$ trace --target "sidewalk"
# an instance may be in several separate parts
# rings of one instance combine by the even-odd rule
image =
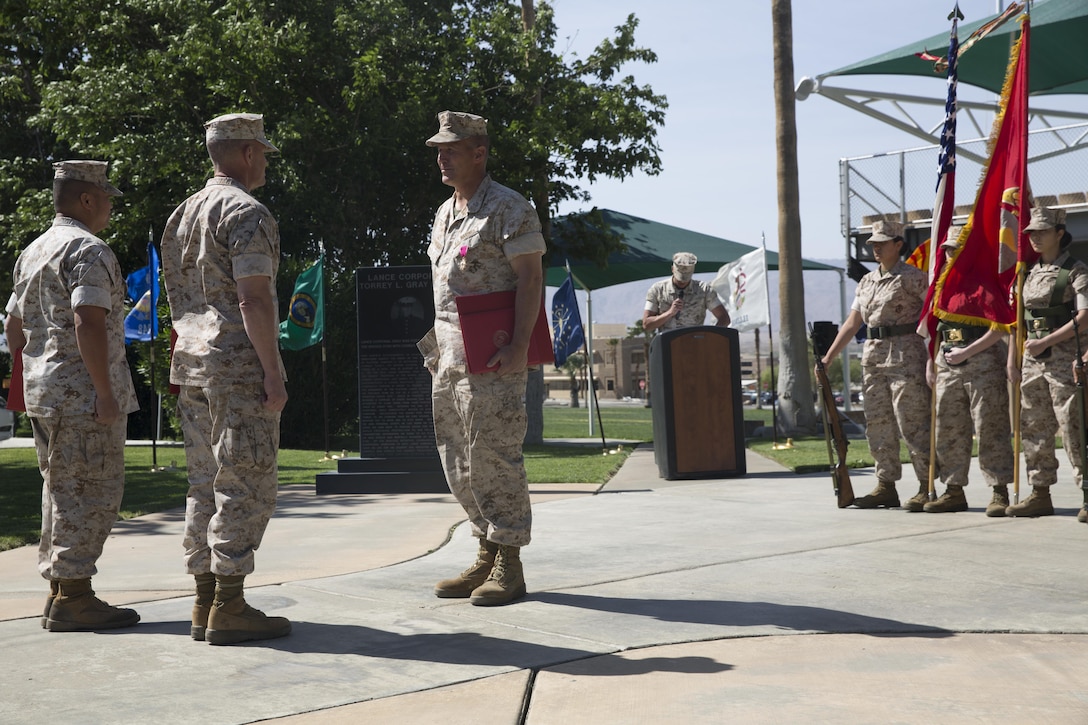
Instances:
[[[138,627],[106,633],[49,634],[38,625],[45,589],[31,547],[0,553],[0,721],[7,723],[299,723],[529,723],[1088,723],[1088,585],[1088,528],[1074,519],[1081,499],[1065,474],[1053,491],[1058,515],[1036,519],[988,519],[982,513],[990,494],[977,475],[967,490],[971,511],[942,515],[837,509],[828,475],[797,476],[748,451],[748,476],[741,479],[667,482],[658,478],[651,448],[640,447],[607,486],[534,485],[534,543],[523,552],[530,594],[524,601],[490,609],[433,597],[432,583],[466,567],[475,551],[458,507],[449,495],[315,497],[310,486],[284,491],[262,547],[247,598],[260,610],[292,618],[295,631],[284,639],[217,648],[188,639],[191,579],[181,572],[181,511],[173,511],[118,523],[102,557],[94,587],[109,602],[133,604],[143,618]],[[852,472],[859,495],[875,485],[871,470]]]

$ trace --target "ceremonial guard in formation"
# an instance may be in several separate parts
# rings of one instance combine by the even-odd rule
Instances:
[[[866,435],[876,468],[877,486],[870,494],[856,498],[853,504],[860,508],[897,507],[901,504],[895,485],[903,473],[900,458],[900,435],[906,442],[920,489],[903,506],[911,511],[922,511],[928,499],[928,475],[930,448],[930,392],[925,382],[927,350],[916,330],[928,287],[925,273],[900,259],[904,243],[901,224],[888,221],[876,221],[869,241],[879,268],[865,275],[859,283],[852,309],[822,361],[826,367],[847,345],[864,323],[867,327],[867,337],[862,356],[863,384],[866,418]]]
[[[1014,458],[1011,440],[1008,387],[1006,373],[1006,334],[1000,327],[941,321],[938,325],[939,340],[935,342],[935,361],[927,363],[927,381],[936,387],[936,459],[940,477],[946,485],[946,492],[938,499],[924,504],[924,511],[933,513],[963,511],[969,507],[964,492],[971,462],[973,437],[977,435],[979,467],[988,485],[992,487],[992,498],[986,509],[986,516],[1003,517],[1009,504],[1008,484],[1013,480]],[[964,228],[954,224],[949,228],[944,247],[955,249]]]
[[[1076,485],[1083,486],[1084,476],[1083,445],[1083,415],[1071,361],[1077,361],[1077,338],[1088,322],[1088,266],[1071,257],[1067,249],[1073,238],[1065,228],[1065,211],[1038,207],[1032,210],[1030,223],[1026,227],[1032,248],[1039,254],[1039,259],[1028,272],[1023,288],[1026,335],[1021,365],[1017,364],[1015,345],[1010,346],[1008,362],[1009,377],[1020,380],[1021,401],[1020,427],[1026,470],[1033,491],[1026,499],[1007,508],[1006,515],[1035,517],[1054,514],[1049,487],[1057,481],[1058,460],[1055,454],[1055,435],[1060,432],[1067,457],[1073,467]],[[1088,518],[1088,510],[1082,509],[1081,520]]]

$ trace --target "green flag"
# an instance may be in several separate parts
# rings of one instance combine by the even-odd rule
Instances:
[[[281,348],[291,350],[300,350],[318,343],[323,339],[324,311],[323,254],[315,264],[298,276],[289,307],[288,318],[280,324],[279,342]]]

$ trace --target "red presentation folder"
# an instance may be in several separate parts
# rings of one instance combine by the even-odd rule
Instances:
[[[25,412],[23,373],[22,354],[21,350],[12,351],[13,365],[10,383],[9,393],[6,406],[8,410],[14,411]]]
[[[499,348],[507,345],[512,340],[515,312],[514,308],[516,291],[512,290],[485,294],[455,297],[462,332],[469,372],[475,374],[496,371],[498,366],[487,367],[488,362]],[[533,366],[554,362],[554,355],[542,297],[536,322],[532,331],[528,353],[528,365]]]

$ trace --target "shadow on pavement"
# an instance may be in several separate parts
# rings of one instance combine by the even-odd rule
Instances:
[[[929,626],[817,607],[760,602],[666,599],[632,599],[553,592],[545,592],[529,596],[532,600],[545,603],[607,612],[651,617],[663,621],[739,627],[768,625],[801,631],[872,634],[898,633],[953,636],[953,632]]]

